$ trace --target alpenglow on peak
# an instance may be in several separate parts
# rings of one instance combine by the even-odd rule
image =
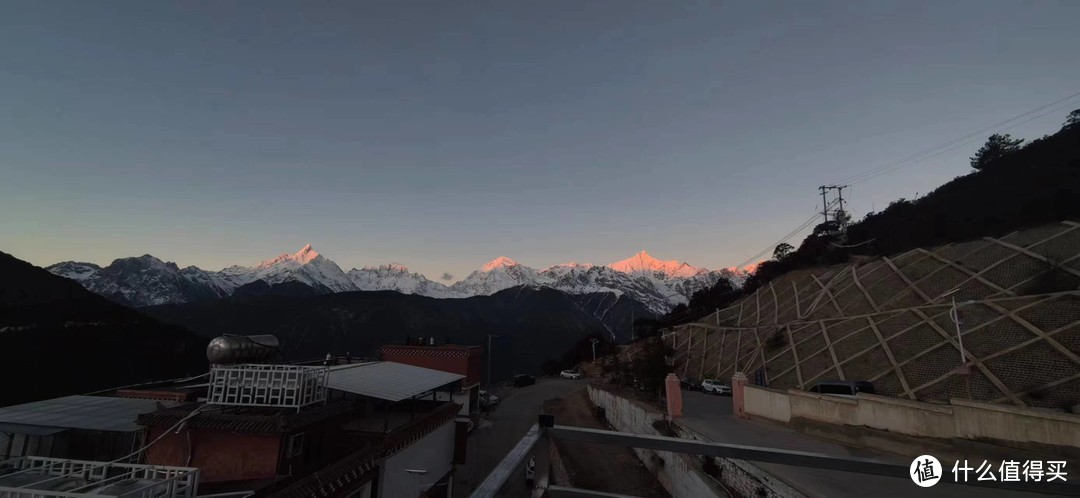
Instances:
[[[680,277],[684,278],[708,272],[709,270],[692,266],[686,263],[675,260],[664,261],[651,256],[647,251],[643,250],[629,258],[608,265],[609,268],[625,273],[650,272],[660,272],[669,277]]]
[[[509,267],[516,266],[519,264],[512,259],[504,256],[501,256],[485,264],[481,269],[481,270],[485,272],[489,272],[498,268],[503,267]]]

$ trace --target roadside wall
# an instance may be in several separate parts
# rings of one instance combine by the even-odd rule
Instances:
[[[719,476],[723,483],[701,471],[699,467],[700,457],[677,453],[634,448],[635,452],[647,468],[656,474],[659,481],[674,498],[699,498],[728,496],[724,489],[729,489],[740,496],[796,498],[804,496],[747,462],[720,458],[714,459],[720,469]],[[656,420],[663,420],[662,414],[648,410],[634,402],[590,385],[587,392],[594,405],[604,409],[608,423],[621,432],[649,435],[660,435],[653,425]],[[687,428],[675,425],[677,437],[706,440]]]
[[[792,418],[801,418],[823,422],[846,425],[858,425],[858,404],[856,400],[827,395],[791,390],[788,394]]]
[[[786,392],[752,386],[744,386],[745,412],[756,417],[787,423],[801,419],[840,425],[861,426],[908,436],[944,439],[958,438],[979,441],[990,441],[1000,445],[1026,447],[1037,445],[1080,448],[1080,416],[1034,409],[984,403],[953,398],[948,405],[934,404],[876,395],[859,394],[853,399],[790,390]]]
[[[1000,405],[993,405],[957,399],[951,401],[955,418],[957,437],[972,439],[987,439],[997,441],[1011,441],[1030,442],[1063,446],[1080,447],[1080,416],[1065,413],[1045,412]]]
[[[756,388],[752,389],[744,389],[744,411],[753,416],[780,421],[787,423],[791,416],[791,408],[789,397],[785,391],[766,388]]]

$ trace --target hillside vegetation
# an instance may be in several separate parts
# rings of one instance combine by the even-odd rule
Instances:
[[[998,153],[985,154],[986,145],[972,160],[973,172],[956,178],[924,196],[914,200],[898,199],[881,212],[869,213],[861,220],[849,225],[844,239],[830,233],[836,227],[819,225],[798,247],[761,264],[739,293],[720,285],[696,294],[688,307],[678,307],[649,329],[653,333],[661,327],[698,319],[790,271],[817,266],[848,262],[855,256],[877,256],[900,253],[915,248],[967,240],[985,236],[1000,236],[1013,231],[1062,220],[1080,218],[1080,132],[1080,109],[1072,113],[1061,131],[1020,146],[1011,141]]]

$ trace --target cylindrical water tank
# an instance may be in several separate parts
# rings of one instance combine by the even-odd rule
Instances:
[[[223,336],[212,339],[207,348],[207,357],[210,364],[264,363],[272,361],[280,357],[279,350],[280,344],[275,335],[253,335],[249,336]]]

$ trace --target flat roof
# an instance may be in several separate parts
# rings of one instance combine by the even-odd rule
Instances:
[[[68,430],[65,428],[57,427],[6,423],[0,423],[0,433],[15,434],[21,434],[33,436],[47,436]]]
[[[79,429],[130,432],[141,429],[136,422],[137,415],[155,411],[159,405],[167,407],[175,406],[179,403],[146,399],[75,395],[0,408],[0,423],[43,428]],[[51,429],[39,429],[39,431],[46,431]]]
[[[463,375],[394,362],[382,361],[332,366],[331,365],[327,384],[329,388],[395,402],[407,399],[412,397],[464,379]]]

